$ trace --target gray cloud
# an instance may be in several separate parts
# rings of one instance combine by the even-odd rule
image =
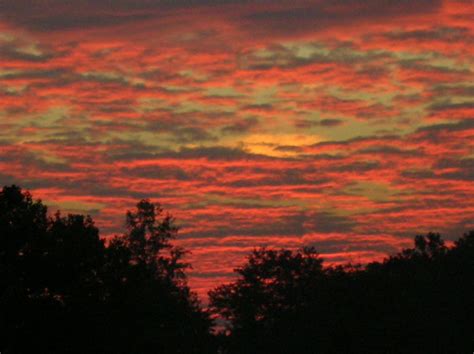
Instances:
[[[249,117],[244,119],[238,120],[234,123],[223,127],[221,130],[223,133],[230,134],[238,134],[245,133],[249,131],[258,125],[259,121],[257,118],[253,117]]]
[[[354,221],[347,217],[342,216],[338,215],[328,212],[323,211],[321,212],[317,212],[310,222],[310,224],[308,227],[311,231],[315,231],[323,233],[330,233],[334,232],[339,233],[343,233],[352,231],[356,224]]]
[[[58,0],[49,0],[38,2],[27,0],[3,0],[0,4],[0,12],[3,19],[36,31],[46,31],[106,27],[140,21],[165,18],[169,15],[169,11],[193,8],[202,14],[224,14],[222,6],[233,5],[233,16],[236,22],[256,35],[262,35],[270,32],[278,34],[298,33],[326,28],[331,25],[371,19],[389,18],[407,14],[429,12],[437,9],[441,4],[441,0],[419,0],[415,2],[407,0],[370,0],[362,2],[355,0],[310,1],[306,0],[291,1],[287,0],[254,2],[250,1],[227,0],[116,0],[112,2],[105,0],[77,0],[73,2]]]
[[[176,158],[200,158],[204,157],[213,160],[233,160],[246,159],[258,157],[258,155],[251,154],[240,149],[236,148],[229,148],[218,146],[214,146],[212,147],[183,148],[178,152],[172,152],[160,154],[161,158],[162,157],[168,156]]]
[[[226,224],[205,232],[186,232],[185,224],[183,227],[183,236],[193,238],[206,237],[222,237],[238,235],[241,236],[266,236],[270,235],[275,236],[301,236],[306,233],[306,229],[304,223],[308,217],[303,213],[296,213],[285,216],[272,218],[264,222],[242,222],[242,220],[232,220],[232,216],[230,214]],[[206,215],[205,218],[211,224],[214,222],[222,222],[222,216]],[[244,207],[241,203],[237,205],[240,208]],[[227,205],[232,205],[232,203],[227,203]]]
[[[377,161],[355,161],[357,162],[348,163],[335,166],[334,167],[329,169],[330,170],[340,172],[365,172],[373,170],[380,168],[380,163]]]
[[[406,14],[421,13],[426,13],[437,9],[442,4],[441,0],[421,0],[417,1],[401,0],[381,0],[375,1],[371,0],[362,2],[357,0],[331,0],[329,1],[295,1],[292,6],[283,7],[279,9],[268,9],[255,11],[238,20],[242,23],[248,25],[249,30],[256,34],[264,35],[270,33],[284,35],[290,33],[294,34],[312,31],[316,31],[334,25],[346,25],[352,22],[365,21],[372,19],[376,20],[386,18],[391,18]],[[288,2],[282,1],[281,3],[288,5]]]
[[[430,90],[438,96],[459,96],[474,97],[474,85],[470,84],[466,85],[467,84],[452,84],[442,84],[436,85]]]
[[[332,63],[352,65],[355,63],[362,63],[365,65],[373,61],[391,58],[391,54],[385,51],[371,50],[363,52],[355,50],[351,43],[342,42],[330,47],[325,46],[318,43],[313,43],[307,46],[312,48],[313,52],[306,56],[300,56],[292,48],[274,44],[265,48],[265,56],[259,55],[259,51],[252,51],[240,53],[237,59],[240,67],[247,70],[261,70],[270,69],[275,67],[284,68],[294,68],[303,66],[314,63]]]
[[[440,101],[438,101],[433,103],[429,105],[428,109],[434,112],[438,112],[443,111],[454,109],[474,109],[474,101],[469,102],[465,102],[455,103],[448,99]]]
[[[474,158],[466,158],[462,159],[442,159],[438,161],[433,167],[434,170],[440,170],[439,177],[445,179],[461,180],[470,181],[474,181]],[[449,172],[442,172],[446,169]]]
[[[434,137],[440,133],[460,131],[472,129],[474,128],[474,120],[470,119],[462,120],[453,123],[445,123],[432,125],[421,127],[417,129],[416,133],[421,133],[426,136],[430,136]]]
[[[30,62],[37,63],[46,62],[54,57],[58,55],[49,50],[44,50],[40,53],[34,53],[20,49],[22,44],[15,41],[9,42],[0,42],[0,58],[8,60],[14,60]]]
[[[366,154],[394,155],[417,156],[423,155],[421,154],[423,153],[419,150],[403,150],[397,147],[392,146],[388,145],[379,145],[377,146],[373,146],[359,150],[357,153]]]
[[[401,41],[410,40],[422,41],[437,40],[447,41],[452,42],[469,40],[470,32],[468,28],[464,27],[439,27],[435,28],[423,29],[418,30],[404,31],[400,31],[388,33],[384,35],[388,39]]]
[[[332,127],[339,126],[344,124],[344,122],[342,119],[332,118],[327,118],[325,119],[319,120],[301,119],[295,121],[295,126],[299,128],[309,128],[317,126],[328,127]]]

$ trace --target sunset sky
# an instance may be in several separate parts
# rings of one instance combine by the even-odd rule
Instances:
[[[142,198],[151,198],[176,217],[180,230],[180,244],[192,252],[187,258],[193,265],[189,282],[200,294],[225,281],[255,246],[288,247],[315,246],[328,262],[367,262],[410,245],[414,234],[438,230],[449,240],[474,227],[474,1],[408,0],[285,0],[281,1],[205,0],[0,0],[0,184],[19,184],[55,210],[91,214],[104,237],[124,231],[124,214]]]

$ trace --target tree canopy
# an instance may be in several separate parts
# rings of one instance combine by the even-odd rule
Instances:
[[[187,251],[175,245],[178,232],[174,219],[157,204],[145,199],[138,202],[135,208],[126,212],[124,233],[109,239],[103,239],[90,216],[57,213],[49,214],[45,205],[17,186],[8,186],[0,190],[0,350],[1,354],[46,353],[218,354],[401,353],[470,353],[474,347],[474,330],[471,322],[474,317],[474,231],[465,234],[453,243],[446,243],[438,233],[415,236],[413,246],[383,260],[364,265],[325,266],[323,259],[314,247],[292,250],[256,249],[249,255],[245,264],[235,270],[235,280],[209,291],[209,308],[205,310],[187,284],[186,273],[189,266],[183,259]],[[212,318],[224,320],[224,330],[213,328]]]
[[[161,208],[147,200],[140,201],[135,209],[126,213],[126,231],[108,242],[101,239],[92,219],[82,215],[62,216],[59,212],[50,218],[42,201],[34,201],[29,193],[16,186],[4,187],[0,194],[0,261],[1,325],[0,352],[5,353],[202,353],[210,351],[211,338],[210,331],[211,322],[207,313],[202,310],[196,297],[186,284],[185,270],[188,266],[183,261],[184,250],[173,245],[177,230],[170,215],[164,215]]]
[[[451,248],[447,247],[439,234],[416,235],[413,248],[403,250],[398,254],[387,258],[382,262],[374,262],[366,266],[352,265],[323,267],[323,261],[312,248],[295,251],[258,249],[249,256],[246,264],[236,270],[237,278],[234,282],[218,287],[210,292],[211,310],[228,320],[223,342],[227,353],[394,353],[455,353],[468,352],[474,345],[474,328],[471,323],[474,314],[474,231],[462,236]]]

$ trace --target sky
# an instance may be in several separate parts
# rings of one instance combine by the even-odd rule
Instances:
[[[178,243],[192,252],[186,258],[194,267],[189,273],[191,287],[202,295],[211,288],[231,279],[232,272],[255,247],[291,248],[314,246],[329,264],[377,260],[410,245],[415,234],[438,231],[452,241],[474,226],[474,2],[470,0],[282,0],[278,1],[210,0],[1,0],[0,5],[0,185],[19,184],[56,211],[91,214],[104,237],[124,232],[124,213],[144,197],[159,203],[175,217],[180,230]]]

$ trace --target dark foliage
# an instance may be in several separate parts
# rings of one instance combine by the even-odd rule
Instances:
[[[314,353],[470,353],[474,347],[474,261],[474,231],[458,240],[451,248],[446,247],[440,236],[432,233],[416,237],[414,248],[404,250],[399,254],[365,266],[322,267],[322,260],[311,248],[295,252],[260,249],[253,252],[244,266],[236,270],[238,278],[234,283],[221,286],[210,292],[211,309],[226,319],[228,324],[222,347],[225,353],[253,354]]]
[[[260,249],[253,252],[244,266],[237,269],[237,279],[210,292],[210,311],[226,321],[227,329],[212,336],[210,317],[186,284],[187,264],[183,262],[184,250],[172,245],[177,233],[173,218],[164,214],[161,208],[146,200],[139,202],[135,210],[126,213],[126,233],[104,242],[90,217],[79,215],[62,216],[59,212],[49,218],[45,206],[18,187],[12,186],[0,190],[0,350],[1,354],[46,353],[131,353],[196,354],[225,353],[229,354],[390,353],[471,353],[474,347],[474,230],[465,235],[448,248],[439,235],[431,233],[415,237],[414,246],[384,260],[363,266],[324,267],[322,259],[313,247],[296,251]]]
[[[182,260],[184,251],[171,245],[177,231],[170,216],[162,216],[162,210],[145,199],[137,204],[137,209],[127,213],[127,230],[124,235],[116,237],[107,244],[99,238],[99,233],[91,218],[77,215],[47,217],[47,208],[39,201],[33,201],[31,195],[17,187],[3,187],[0,194],[0,350],[2,354],[19,353],[212,353],[210,331],[211,321],[187,286],[184,272],[187,266]]]

